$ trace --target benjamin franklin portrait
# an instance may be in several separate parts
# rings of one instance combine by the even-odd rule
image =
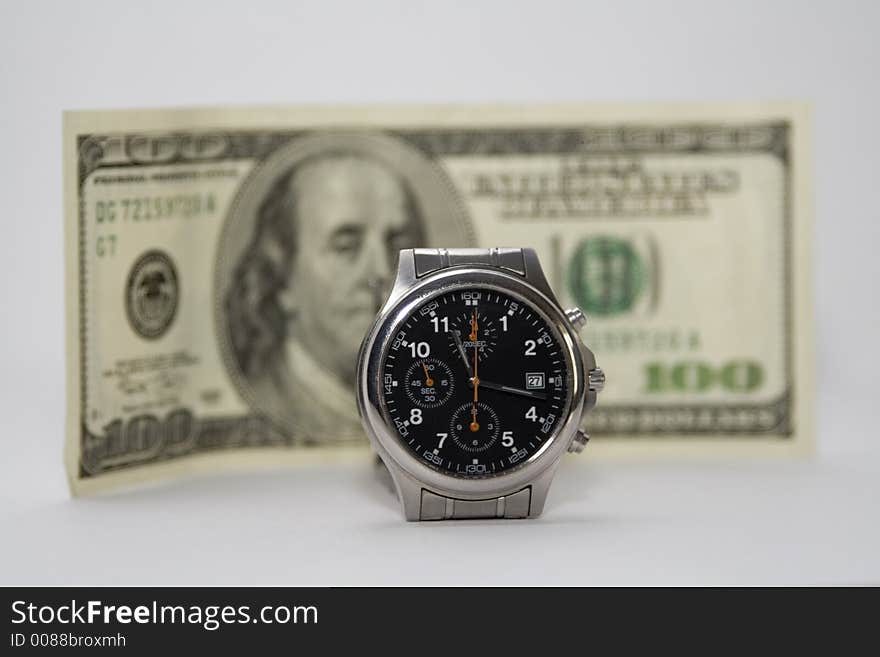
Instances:
[[[229,350],[247,398],[255,408],[288,430],[299,444],[342,444],[364,439],[353,396],[358,350],[393,282],[400,249],[431,244],[423,206],[409,181],[397,167],[363,149],[333,148],[298,158],[294,164],[276,173],[256,204],[252,226],[233,265],[222,303]],[[433,222],[450,221],[435,215]]]

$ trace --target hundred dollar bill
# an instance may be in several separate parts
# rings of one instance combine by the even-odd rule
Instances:
[[[587,424],[597,452],[659,456],[802,453],[812,445],[811,162],[808,111],[793,104],[647,105],[616,106],[326,107],[67,112],[64,125],[68,408],[66,463],[73,492],[85,493],[181,473],[364,453],[366,442],[358,423],[353,388],[358,347],[389,287],[398,249],[416,246],[531,246],[537,250],[563,305],[579,305],[590,318],[585,337],[608,375],[607,389]]]

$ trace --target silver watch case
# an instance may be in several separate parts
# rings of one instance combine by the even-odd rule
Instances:
[[[594,354],[583,344],[551,290],[533,250],[524,248],[526,277],[509,274],[499,269],[472,265],[450,267],[416,278],[413,250],[401,251],[397,276],[389,297],[362,345],[358,361],[357,384],[358,407],[370,442],[387,467],[408,520],[419,520],[422,489],[447,497],[468,500],[482,500],[511,494],[531,486],[529,517],[540,515],[554,472],[577,432],[584,414],[595,405],[597,393],[585,386],[585,373],[596,367]],[[561,339],[570,377],[567,416],[543,447],[518,467],[502,474],[480,478],[463,478],[443,473],[426,465],[403,444],[385,418],[380,397],[382,386],[380,366],[382,356],[406,318],[431,297],[453,289],[474,285],[495,288],[526,301],[544,315]]]

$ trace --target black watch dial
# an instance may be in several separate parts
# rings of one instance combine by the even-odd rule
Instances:
[[[498,474],[524,463],[553,436],[566,411],[570,374],[559,337],[542,315],[525,301],[491,288],[467,287],[438,295],[403,321],[382,361],[384,409],[393,429],[418,458],[434,468],[461,477],[482,477]]]

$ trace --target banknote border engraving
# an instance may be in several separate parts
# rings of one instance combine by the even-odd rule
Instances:
[[[406,141],[430,159],[440,156],[462,156],[583,154],[588,155],[640,154],[765,152],[777,157],[784,167],[782,231],[784,302],[783,306],[785,386],[779,398],[763,404],[699,404],[653,407],[606,404],[594,410],[590,420],[600,436],[602,427],[629,426],[620,439],[715,434],[708,439],[722,441],[724,435],[789,439],[794,435],[793,410],[795,401],[792,332],[794,327],[793,312],[792,194],[791,123],[790,119],[716,122],[671,122],[660,127],[648,123],[621,125],[609,124],[465,129],[454,128],[373,131]],[[172,411],[163,419],[147,416],[133,419],[158,427],[139,453],[113,457],[109,437],[92,435],[87,426],[87,318],[85,220],[84,184],[91,173],[105,167],[135,168],[142,165],[219,162],[231,158],[263,158],[298,137],[316,132],[312,130],[245,130],[237,131],[199,130],[190,132],[141,132],[76,135],[77,160],[79,294],[80,457],[79,478],[93,477],[111,471],[205,451],[244,447],[288,446],[293,440],[267,418],[254,414],[233,419],[208,417],[200,420]]]

